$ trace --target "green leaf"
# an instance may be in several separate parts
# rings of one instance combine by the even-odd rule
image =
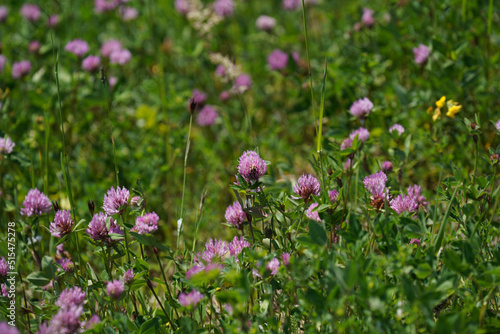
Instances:
[[[143,334],[154,334],[159,329],[160,319],[155,317],[155,318],[149,320],[143,323],[140,328],[140,333]]]
[[[417,268],[415,272],[416,276],[420,279],[424,279],[428,277],[432,272],[432,270],[431,266],[427,263],[421,263]]]
[[[317,222],[312,220],[310,220],[309,227],[309,234],[310,240],[318,245],[323,246],[323,245],[327,244],[328,240],[325,228]]]
[[[27,280],[31,282],[33,284],[39,286],[43,286],[47,285],[50,281],[50,279],[42,272],[34,272],[36,273],[31,273],[31,274],[27,276]]]
[[[144,245],[149,246],[155,247],[160,250],[167,251],[171,253],[172,252],[170,248],[158,242],[152,235],[144,234],[139,234],[135,232],[130,232],[131,236],[140,243]]]

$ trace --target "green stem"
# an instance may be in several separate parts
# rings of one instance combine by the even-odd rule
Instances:
[[[160,267],[165,284],[167,288],[167,291],[171,300],[172,303],[174,303],[174,299],[169,286],[167,279],[165,275],[165,271],[161,262],[160,258],[158,254],[156,254],[156,257]],[[172,306],[173,308],[177,318],[179,318],[179,315],[177,309],[173,304]]]
[[[434,254],[437,254],[441,246],[448,220],[448,217],[451,210],[452,205],[459,187],[457,186],[454,191],[452,196],[449,202],[448,207],[440,227],[438,234],[438,236],[434,245]]]
[[[190,140],[192,125],[193,116],[191,112],[186,144],[186,147],[184,159],[183,183],[182,198],[181,202],[180,217],[181,223],[183,225],[184,211],[184,202],[185,196],[186,180],[187,160],[190,147]],[[181,224],[181,226],[181,228],[178,228],[177,246],[177,250],[179,247],[180,238],[182,233],[182,225]]]
[[[312,78],[311,73],[311,68],[310,57],[308,41],[308,37],[307,20],[306,15],[305,4],[304,0],[302,0],[303,22],[303,23],[305,38],[306,51],[308,68],[309,83],[310,87],[311,99],[313,109],[313,113],[315,121],[315,126],[317,129],[318,123],[316,115],[315,106],[314,100],[315,101],[314,95]]]
[[[130,253],[129,249],[128,238],[127,229],[125,225],[125,221],[124,214],[120,214],[124,231],[125,243],[127,255],[129,265],[131,262]]]

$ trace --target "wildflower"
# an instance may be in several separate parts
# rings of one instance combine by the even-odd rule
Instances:
[[[189,13],[191,8],[191,4],[190,4],[189,0],[175,0],[175,7],[178,12],[184,15]]]
[[[123,281],[117,280],[113,280],[115,281],[109,282],[107,283],[106,290],[108,296],[113,298],[114,299],[119,299],[123,293],[124,291],[124,285]]]
[[[280,264],[279,260],[277,258],[273,258],[267,263],[266,268],[266,269],[270,271],[270,274],[274,276],[275,275],[279,272],[278,271]]]
[[[5,334],[19,334],[18,328],[17,330],[16,327],[11,326],[6,322],[0,322],[0,333]]]
[[[122,19],[122,20],[126,22],[131,21],[137,18],[138,16],[138,10],[132,7],[122,7],[119,12]]]
[[[401,136],[405,131],[404,127],[402,125],[395,123],[393,126],[389,128],[389,133],[394,133],[392,132],[397,131],[399,136]]]
[[[231,205],[227,207],[225,214],[225,218],[228,224],[230,224],[236,227],[236,228],[240,228],[242,224],[246,219],[246,215],[238,201],[236,201]]]
[[[133,268],[132,268],[128,270],[123,274],[123,275],[122,279],[124,283],[124,284],[129,285],[134,281],[135,276],[133,270]]]
[[[222,91],[219,96],[219,99],[223,102],[229,100],[231,97],[230,93],[227,91]]]
[[[370,192],[371,196],[371,204],[373,208],[380,209],[383,207],[386,195],[387,195],[387,191],[386,187],[387,177],[385,173],[379,170],[377,173],[370,175],[365,178],[363,182],[366,189]]]
[[[390,205],[391,208],[399,215],[400,215],[405,212],[412,213],[416,212],[418,209],[418,204],[415,200],[414,197],[398,195],[395,199],[391,200]]]
[[[49,229],[51,234],[56,237],[61,238],[70,233],[72,229],[75,221],[71,218],[71,214],[69,210],[59,210],[55,215],[54,222],[50,222],[50,227]]]
[[[242,93],[243,93],[249,90],[252,84],[252,82],[251,77],[247,74],[243,73],[236,78],[234,82],[234,88],[237,92]]]
[[[320,184],[318,180],[310,174],[306,175],[307,174],[303,174],[299,178],[297,183],[292,190],[301,197],[305,202],[309,202],[312,196],[320,196]]]
[[[50,280],[49,283],[43,286],[42,287],[42,291],[45,291],[52,292],[54,288],[54,280]]]
[[[219,116],[217,112],[214,108],[214,107],[209,105],[205,105],[199,112],[196,119],[197,124],[201,126],[208,126],[213,125],[215,121],[218,117]]]
[[[193,276],[204,270],[205,267],[206,266],[200,263],[195,263],[195,265],[186,272],[186,278],[189,279]]]
[[[228,247],[231,256],[235,257],[236,261],[237,263],[238,261],[238,255],[242,252],[244,248],[249,247],[249,243],[245,240],[243,236],[238,237],[236,235],[231,242],[230,242]]]
[[[79,319],[83,312],[83,306],[78,306],[73,305],[68,308],[63,308],[56,313],[51,320],[49,325],[47,329],[46,328],[46,333],[77,333],[81,327],[81,323]]]
[[[448,110],[446,114],[448,117],[455,118],[455,115],[461,110],[462,106],[456,102],[452,101],[454,100],[450,100],[448,101],[447,102],[447,106]]]
[[[276,70],[280,70],[286,67],[288,62],[288,54],[278,49],[276,49],[270,53],[268,57],[267,61],[271,69]]]
[[[11,141],[12,140],[8,137],[3,137],[5,138],[0,138],[0,153],[1,155],[5,155],[10,154],[15,146],[15,143]]]
[[[393,171],[393,167],[394,167],[392,163],[393,162],[388,161],[384,161],[382,164],[382,169],[385,173],[389,173]]]
[[[352,146],[352,140],[351,138],[347,138],[343,140],[340,146],[341,150],[343,150],[347,148],[351,148]]]
[[[306,215],[308,219],[314,220],[318,222],[321,222],[318,211],[313,211],[319,204],[315,202],[316,203],[311,204],[306,211]]]
[[[108,78],[108,82],[110,87],[112,88],[117,84],[118,80],[116,77],[111,76],[111,77]]]
[[[139,217],[137,217],[135,226],[131,229],[132,232],[136,232],[139,234],[150,234],[157,230],[158,228],[159,217],[155,212],[151,212]]]
[[[101,13],[106,11],[110,11],[114,9],[120,4],[120,0],[95,0],[94,3],[94,9],[96,13]]]
[[[102,56],[104,57],[108,57],[110,56],[112,52],[121,50],[122,49],[122,45],[121,42],[115,39],[111,39],[102,44],[100,51]]]
[[[36,188],[30,190],[26,196],[23,202],[24,208],[21,208],[21,215],[30,216],[37,215],[41,215],[47,213],[51,211],[52,206],[48,197]]]
[[[107,215],[111,216],[118,213],[123,214],[124,211],[130,196],[130,192],[124,187],[121,188],[117,185],[116,190],[112,187],[107,191],[107,195],[104,196],[103,204],[103,208]]]
[[[256,152],[252,151],[246,151],[240,156],[239,160],[238,171],[241,176],[248,182],[258,181],[263,175],[267,173],[267,167],[266,162],[262,159],[260,157]]]
[[[194,289],[189,293],[180,293],[178,298],[181,305],[181,306],[186,307],[192,306],[193,307],[197,305],[204,297],[205,296],[195,289]]]
[[[368,140],[369,136],[370,135],[368,130],[362,127],[360,127],[360,128],[352,132],[351,133],[349,136],[351,140],[354,140],[355,137],[358,136],[358,140],[364,142],[367,140]]]
[[[91,72],[96,71],[100,64],[100,57],[91,55],[87,57],[82,61],[82,68],[86,71]]]
[[[413,49],[414,56],[415,58],[415,62],[420,65],[425,63],[427,60],[430,54],[430,49],[426,46],[422,44],[419,44],[419,46],[414,48]]]
[[[132,197],[129,203],[130,206],[133,207],[140,209],[143,208],[144,204],[144,203],[143,199],[139,196],[135,196],[133,197]]]
[[[268,31],[272,30],[275,27],[276,23],[276,19],[275,19],[272,17],[264,15],[262,15],[258,17],[256,21],[256,27],[261,30]]]
[[[500,132],[500,118],[496,123],[495,125],[496,129],[496,130]]]
[[[301,4],[301,0],[283,0],[282,3],[282,5],[284,9],[289,11],[297,9]]]
[[[216,0],[213,5],[213,7],[215,11],[219,16],[224,17],[228,17],[233,15],[234,9],[234,5],[233,0]]]
[[[87,321],[86,326],[85,324],[87,330],[91,330],[91,329],[95,328],[95,326],[101,322],[101,321],[98,315],[94,314],[95,315],[92,315],[90,319]]]
[[[282,260],[284,265],[287,266],[290,264],[290,254],[288,253],[283,253],[282,256]]]
[[[209,240],[205,245],[205,251],[201,255],[201,259],[199,254],[195,258],[195,262],[199,263],[202,259],[206,263],[210,263],[216,260],[221,260],[226,254],[229,250],[229,246],[225,241],[221,241],[214,238]]]
[[[0,22],[5,22],[5,21],[7,17],[9,12],[8,7],[4,6],[0,6]]]
[[[361,20],[365,26],[370,27],[375,23],[375,20],[373,16],[374,12],[374,11],[370,9],[365,7],[364,9],[363,7],[363,12]]]
[[[359,118],[363,118],[369,115],[374,105],[373,104],[367,97],[365,97],[354,102],[350,108],[350,113],[354,116],[358,117]]]
[[[424,206],[428,205],[428,203],[423,195],[421,195],[421,187],[417,185],[413,185],[408,188],[408,196],[412,197],[418,204],[420,206]]]
[[[216,67],[215,74],[216,76],[220,77],[224,77],[226,74],[226,70],[224,66],[225,65],[220,64]]]
[[[332,204],[338,201],[338,198],[339,194],[335,189],[330,191],[328,192],[330,193],[328,193],[330,201]]]
[[[74,265],[73,261],[67,258],[63,258],[65,259],[62,259],[60,264],[64,271],[64,272],[69,273],[75,272],[74,271]]]
[[[86,232],[93,240],[107,243],[111,243],[111,239],[109,235],[111,233],[119,234],[123,235],[123,231],[117,223],[112,218],[101,212],[95,214],[92,219]],[[109,218],[110,225],[108,230],[106,222]]]
[[[29,45],[29,51],[32,53],[38,53],[38,52],[40,48],[40,42],[36,41],[31,41]]]
[[[343,167],[344,171],[346,171],[350,170],[352,161],[349,157],[344,164]]]
[[[126,49],[121,49],[123,50],[116,50],[111,53],[109,57],[110,59],[110,63],[115,64],[124,65],[128,63],[131,59],[132,56],[130,51]]]
[[[409,245],[414,245],[414,244],[418,246],[420,245],[420,239],[411,239],[409,243]]]
[[[0,292],[0,296],[7,297],[8,297],[8,290],[6,285],[2,283],[3,284],[0,284],[1,291]]]
[[[438,108],[443,108],[446,100],[446,98],[447,97],[443,96],[437,101],[435,102],[437,103],[435,103]]]
[[[48,26],[50,27],[54,27],[58,25],[60,21],[60,19],[58,15],[53,14],[53,15],[50,16],[48,20]]]
[[[194,89],[192,94],[192,98],[194,102],[196,102],[197,105],[202,105],[206,102],[208,95],[205,93],[197,89]]]
[[[36,21],[40,18],[41,14],[40,8],[36,5],[28,3],[25,3],[21,8],[20,12],[23,17],[28,20],[32,22]]]
[[[2,72],[4,67],[7,62],[7,58],[3,55],[0,54],[0,73]]]
[[[65,50],[79,57],[83,56],[83,55],[89,51],[89,46],[87,42],[78,38],[67,43],[65,47]]]
[[[0,257],[0,277],[6,277],[9,271],[9,267],[7,262],[5,258],[4,257]]]
[[[82,306],[84,302],[86,296],[85,292],[83,292],[81,288],[77,286],[69,288],[62,291],[55,304],[63,309],[68,309],[74,306]]]
[[[26,60],[25,60],[18,62],[14,62],[12,66],[12,76],[14,79],[18,79],[27,75],[31,69],[31,65],[30,61]]]

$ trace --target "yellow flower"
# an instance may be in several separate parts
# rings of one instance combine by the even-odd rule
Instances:
[[[433,118],[432,116],[433,120],[433,121],[437,121],[437,120],[439,117],[441,113],[440,109],[438,108],[437,107],[434,111]]]
[[[459,112],[462,107],[461,105],[455,105],[451,107],[450,107],[447,112],[446,115],[452,118],[454,118],[457,113]]]
[[[437,101],[435,102],[437,103],[435,103],[438,108],[442,108],[444,105],[446,98],[447,97],[443,96]]]
[[[427,109],[427,114],[431,114],[433,110],[433,107],[432,106]]]

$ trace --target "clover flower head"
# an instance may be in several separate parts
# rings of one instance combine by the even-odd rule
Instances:
[[[320,184],[318,180],[310,174],[306,175],[307,174],[303,174],[299,178],[296,185],[294,186],[293,191],[301,197],[304,201],[308,202],[312,196],[320,196]]]
[[[286,252],[287,253],[283,253],[281,258],[282,258],[283,263],[286,267],[287,266],[290,264],[290,254]]]
[[[286,67],[288,62],[288,58],[289,58],[288,54],[278,49],[274,49],[269,55],[267,59],[268,64],[272,70],[280,70]]]
[[[354,140],[356,136],[358,136],[358,140],[362,142],[366,142],[364,141],[368,140],[369,136],[370,135],[368,130],[362,127],[360,127],[360,128],[350,133],[349,138],[352,140]]]
[[[129,285],[134,281],[135,275],[133,271],[133,268],[132,268],[128,270],[123,274],[123,275],[122,279],[124,283],[124,284]]]
[[[117,185],[116,189],[113,187],[109,189],[104,197],[103,204],[103,208],[107,215],[111,216],[118,213],[122,214],[125,209],[124,207],[128,202],[130,196],[130,192],[124,187],[121,188]]]
[[[213,5],[214,10],[219,16],[224,17],[229,17],[233,15],[234,9],[234,5],[233,0],[216,0]]]
[[[374,12],[374,11],[370,9],[365,7],[364,9],[363,7],[362,21],[365,26],[370,27],[375,23],[375,20],[373,16]]]
[[[319,204],[315,202],[316,203],[311,204],[306,211],[306,215],[308,219],[314,220],[318,222],[321,222],[318,211],[313,211]]]
[[[268,31],[272,30],[275,27],[276,23],[276,19],[272,17],[264,15],[262,15],[258,17],[256,21],[256,27],[260,30]]]
[[[495,125],[496,129],[496,130],[500,132],[500,118],[496,123]]]
[[[100,57],[98,56],[91,55],[87,57],[82,61],[82,67],[85,71],[92,72],[98,69],[98,68],[100,64]]]
[[[50,223],[49,231],[52,235],[56,237],[61,238],[70,233],[72,229],[75,221],[71,218],[71,214],[69,210],[59,210],[55,215],[54,221]]]
[[[51,202],[47,196],[41,192],[36,188],[30,190],[26,196],[23,202],[24,208],[21,208],[21,214],[29,217],[39,215],[50,212],[52,208]]]
[[[402,125],[396,123],[391,127],[389,129],[389,133],[394,133],[392,132],[397,131],[399,137],[400,136],[406,131]]]
[[[354,116],[358,117],[359,118],[363,118],[369,115],[374,105],[373,104],[367,97],[365,97],[354,102],[350,108],[350,113]]]
[[[301,0],[283,0],[282,2],[282,6],[285,10],[289,11],[294,10],[300,7],[301,3]]]
[[[2,277],[6,277],[9,271],[9,267],[7,262],[5,258],[4,257],[0,257],[0,278]]]
[[[338,190],[337,192],[334,188],[334,190],[329,191],[329,193],[328,193],[330,201],[332,204],[338,201],[338,197],[339,195]]]
[[[131,59],[132,55],[130,51],[126,49],[122,49],[120,50],[116,50],[111,53],[109,57],[111,65],[112,64],[126,65]]]
[[[413,47],[414,58],[416,63],[420,65],[425,63],[427,60],[430,54],[430,48],[422,44],[419,44],[419,46],[414,48]]]
[[[40,329],[38,333],[42,333],[42,330],[45,331],[44,334],[63,333],[78,333],[82,325],[79,319],[83,312],[83,306],[72,305],[71,307],[61,308],[52,318],[47,328],[44,324],[43,329]]]
[[[82,306],[84,302],[86,296],[85,292],[83,292],[81,288],[77,286],[69,288],[62,291],[55,304],[63,309],[68,309],[74,306]]]
[[[150,234],[157,230],[158,228],[159,217],[155,212],[151,212],[139,217],[137,217],[135,226],[130,230],[139,234]]]
[[[58,15],[54,14],[52,16],[51,14],[48,20],[48,26],[50,27],[54,27],[58,25],[60,21],[60,17]]]
[[[102,56],[104,57],[108,57],[110,56],[112,52],[121,50],[122,49],[122,45],[120,41],[115,39],[110,39],[103,43],[100,50]]]
[[[418,209],[418,203],[416,202],[414,197],[398,195],[397,197],[390,201],[390,207],[399,215],[403,214],[404,212],[413,213],[417,211]]]
[[[366,177],[365,178],[363,182],[366,189],[370,192],[372,196],[379,197],[383,197],[386,191],[386,183],[388,179],[387,178],[386,174],[382,171],[378,171],[377,173],[370,175]]]
[[[123,235],[124,233],[118,224],[112,218],[101,212],[95,214],[92,219],[86,232],[93,240],[102,242],[110,244],[111,240],[109,234],[112,233],[119,234]],[[107,223],[108,218],[110,223],[108,230]]]
[[[242,226],[241,225],[246,219],[246,215],[238,201],[236,201],[226,209],[225,216],[227,223],[232,225],[238,228]]]
[[[236,235],[231,242],[230,241],[228,248],[229,246],[230,255],[234,257],[237,263],[238,261],[239,263],[238,255],[242,252],[244,248],[246,248],[250,246],[248,242],[248,241],[245,240],[243,236],[238,237]]]
[[[413,185],[408,188],[408,196],[414,198],[414,199],[418,204],[420,206],[424,206],[428,205],[428,202],[426,201],[426,197],[421,194],[421,187],[417,185]]]
[[[411,239],[409,243],[409,245],[414,245],[414,244],[418,246],[420,245],[420,239]]]
[[[243,73],[236,77],[235,82],[234,80],[234,85],[233,89],[240,93],[243,93],[247,91],[251,88],[252,84],[252,80],[249,74]]]
[[[275,275],[279,272],[278,271],[280,264],[279,260],[276,258],[272,258],[266,265],[266,269],[270,271],[270,274],[274,276]]]
[[[29,3],[25,3],[21,8],[20,12],[23,17],[28,20],[32,22],[36,21],[40,18],[41,14],[41,12],[40,8],[36,5]]]
[[[8,137],[4,137],[6,138],[0,138],[0,154],[5,155],[10,154],[15,146],[15,143]]]
[[[267,167],[266,162],[262,159],[260,157],[256,152],[252,151],[246,151],[239,157],[239,162],[238,171],[241,176],[248,182],[258,181],[263,175],[267,173]]]
[[[205,251],[201,255],[201,260],[207,264],[217,260],[220,261],[226,254],[229,250],[228,244],[224,241],[218,240],[214,238],[209,240],[205,245]],[[196,262],[201,262],[198,256],[194,258]]]
[[[347,138],[343,140],[340,146],[341,150],[343,150],[347,148],[351,148],[352,146],[352,140],[351,138]]]
[[[81,39],[76,39],[67,43],[65,47],[65,50],[79,57],[83,56],[83,55],[89,51],[89,46],[87,42]]]
[[[201,126],[208,126],[213,125],[215,121],[218,117],[219,116],[217,112],[213,106],[209,105],[205,105],[199,112],[196,119],[197,124]]]
[[[119,299],[123,293],[125,289],[123,281],[119,280],[113,280],[115,281],[108,282],[106,287],[106,291],[108,296],[114,299]]]
[[[70,273],[74,272],[75,266],[72,260],[71,260],[67,258],[63,258],[60,262],[61,267],[63,268],[64,272],[69,273]]]
[[[38,53],[39,50],[41,45],[40,46],[40,42],[36,41],[31,41],[28,48],[31,53]]]
[[[388,161],[384,161],[382,164],[382,169],[385,173],[389,173],[393,171],[394,166],[393,166],[392,162]]]
[[[179,303],[184,307],[195,306],[204,298],[204,297],[205,296],[195,289],[188,293],[180,293],[178,299],[179,299]]]
[[[8,7],[2,5],[1,7],[0,5],[0,23],[5,21],[8,15],[9,11]]]
[[[22,60],[22,61],[13,63],[11,72],[12,76],[14,79],[18,79],[23,77],[27,75],[31,69],[31,65],[30,61],[26,60]]]

